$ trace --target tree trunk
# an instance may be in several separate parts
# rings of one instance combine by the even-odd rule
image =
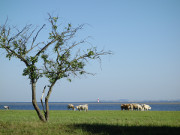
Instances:
[[[48,102],[49,98],[46,97],[45,100],[46,109],[46,113],[45,116],[47,122],[49,119],[49,106]]]
[[[37,106],[36,93],[36,84],[33,80],[31,81],[32,85],[32,103],[34,107],[34,109],[35,109],[38,116],[41,121],[46,122],[46,120],[42,113],[41,112],[41,111],[38,105]]]
[[[45,116],[47,122],[49,119],[49,104],[48,103],[50,95],[52,91],[52,89],[56,81],[54,83],[53,82],[49,88],[49,90],[45,99],[46,111],[46,115]]]

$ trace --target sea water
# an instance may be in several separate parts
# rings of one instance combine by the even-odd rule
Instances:
[[[52,102],[54,103],[49,103],[49,106],[50,110],[67,110],[67,106],[68,104],[72,104],[76,106],[78,105],[87,104],[88,104],[89,111],[90,110],[121,110],[121,104],[123,103],[91,103],[93,102],[87,103],[83,102],[77,103],[78,102],[73,103],[72,101],[72,103],[66,102],[68,103],[62,102]],[[180,103],[144,103],[150,105],[152,109],[150,110],[153,111],[180,111]],[[32,103],[28,102],[29,103],[25,102],[0,102],[0,109],[4,109],[3,105],[4,106],[9,106],[11,110],[34,110]],[[42,109],[41,105],[42,104],[38,103],[39,107]],[[141,104],[140,102],[139,104]]]

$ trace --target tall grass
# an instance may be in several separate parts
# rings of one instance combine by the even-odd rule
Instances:
[[[43,123],[39,121],[36,115],[35,111],[9,110],[0,110],[0,135],[10,134],[15,135],[42,135],[40,134],[47,135],[55,135],[59,134],[66,135],[79,135],[104,134],[111,135],[122,134],[126,135],[133,134],[143,134],[141,135],[148,134],[180,134],[180,111],[149,111],[145,112],[137,111],[90,111],[86,112],[72,111],[50,111],[50,119],[48,123]]]

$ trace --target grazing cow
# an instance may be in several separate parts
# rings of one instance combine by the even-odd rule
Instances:
[[[121,110],[132,110],[133,109],[133,105],[131,104],[121,104]]]
[[[121,110],[127,110],[127,108],[126,104],[121,104]]]
[[[133,106],[133,110],[139,110],[143,111],[143,107],[139,104],[132,103],[134,104],[132,104]]]
[[[149,105],[143,104],[141,105],[143,109],[147,111],[148,110],[152,109],[151,108]]]
[[[77,106],[76,107],[80,112],[80,109],[81,105],[79,105]]]
[[[4,106],[4,109],[9,110],[10,109],[9,106]]]
[[[68,104],[67,108],[70,109],[74,110],[75,112],[75,108],[73,104]]]
[[[86,105],[80,105],[75,107],[80,111],[83,110],[85,110],[87,113],[88,109],[88,104],[84,104]]]
[[[132,110],[133,112],[133,104],[129,104],[129,110]]]

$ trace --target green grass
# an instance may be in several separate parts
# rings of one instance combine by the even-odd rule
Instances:
[[[50,119],[48,123],[43,123],[39,121],[35,111],[11,110],[0,110],[0,135],[9,135],[7,134],[15,135],[56,135],[60,134],[65,135],[119,135],[141,134],[143,135],[150,134],[148,135],[157,134],[175,134],[180,135],[180,111],[148,111],[144,112],[138,111],[90,111],[86,112],[72,111],[50,111]]]

